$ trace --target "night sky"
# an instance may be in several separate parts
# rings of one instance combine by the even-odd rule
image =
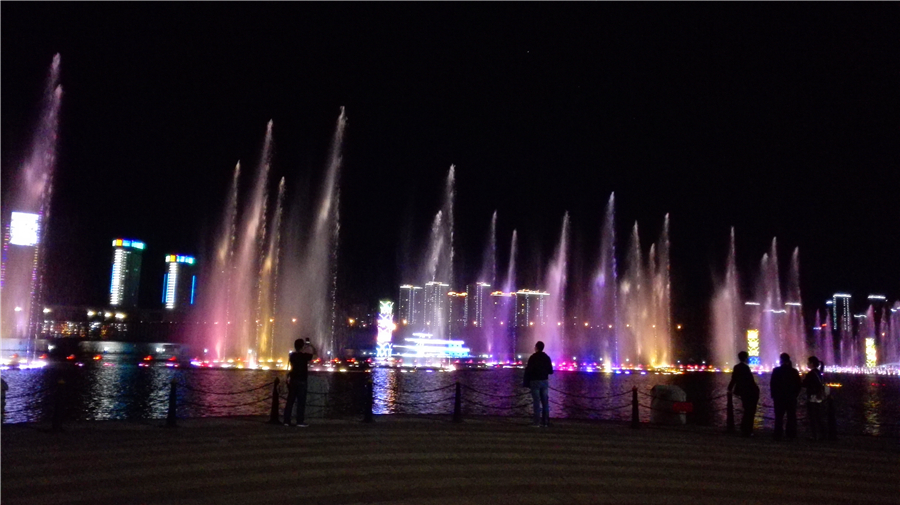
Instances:
[[[573,227],[572,277],[579,282],[595,271],[605,202],[615,190],[620,254],[636,219],[646,248],[658,237],[665,213],[670,213],[675,318],[694,335],[703,335],[714,279],[724,271],[730,227],[736,226],[738,264],[747,297],[760,259],[776,236],[784,276],[794,247],[800,246],[802,301],[813,312],[835,291],[900,298],[900,92],[898,4],[404,4],[58,4],[2,3],[2,161],[4,191],[27,150],[52,56],[61,52],[64,95],[49,247],[49,303],[103,303],[107,296],[113,237],[139,238],[146,242],[141,300],[148,307],[159,301],[165,253],[204,255],[221,215],[235,161],[256,166],[268,119],[274,120],[274,178],[286,176],[290,198],[310,198],[322,175],[340,105],[346,107],[348,121],[342,177],[339,297],[345,302],[374,304],[378,298],[396,298],[403,265],[422,252],[450,164],[457,165],[457,249],[462,272],[479,268],[492,212],[498,210],[499,271],[505,271],[512,228],[518,228],[523,281],[553,254],[564,211],[570,211]]]

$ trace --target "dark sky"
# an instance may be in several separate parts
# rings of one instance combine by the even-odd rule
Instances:
[[[297,194],[321,178],[339,106],[346,106],[349,119],[342,179],[341,290],[345,299],[372,303],[379,297],[395,297],[401,263],[423,244],[450,164],[457,164],[457,248],[465,268],[479,265],[492,211],[499,211],[500,270],[504,271],[511,229],[518,228],[525,266],[550,256],[566,209],[573,222],[574,278],[594,271],[604,207],[611,191],[616,193],[620,252],[634,220],[639,221],[646,248],[658,236],[665,213],[670,213],[676,319],[702,328],[713,283],[724,267],[730,226],[736,226],[738,263],[748,291],[761,257],[776,235],[784,274],[793,248],[800,247],[801,284],[807,309],[819,308],[835,290],[900,298],[900,164],[900,53],[898,4],[505,4],[329,4],[309,3],[59,4],[2,3],[2,164],[5,184],[25,153],[52,55],[62,53],[63,104],[53,221],[50,229],[51,302],[102,303],[108,287],[111,238],[138,237],[148,244],[141,299],[149,306],[159,298],[163,254],[175,251],[201,256],[220,217],[235,161],[256,164],[268,119],[274,119],[275,170]]]

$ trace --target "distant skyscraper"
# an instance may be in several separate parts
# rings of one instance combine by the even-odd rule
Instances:
[[[485,327],[490,310],[490,285],[483,282],[478,282],[467,286],[467,298],[466,296],[467,308],[466,325],[469,325],[481,328]]]
[[[115,307],[132,308],[137,306],[142,254],[145,244],[141,241],[125,239],[115,239],[112,243],[114,249],[110,291],[110,305]]]
[[[525,327],[540,326],[546,324],[546,318],[545,303],[549,296],[549,292],[535,291],[523,289],[514,293],[516,300],[515,324],[519,327]]]
[[[840,293],[833,294],[832,306],[833,330],[844,336],[848,336],[852,335],[852,314],[850,310],[850,305],[851,295]]]
[[[446,336],[446,332],[449,322],[449,312],[447,309],[448,302],[449,284],[433,281],[425,284],[424,309],[424,319],[425,331],[432,333],[435,337],[442,338]]]
[[[422,287],[407,284],[400,286],[400,291],[397,315],[399,319],[397,322],[398,328],[403,329],[405,326],[414,331],[422,331],[424,324],[424,291]]]
[[[467,298],[467,293],[463,292],[456,292],[450,291],[448,294],[448,304],[450,328],[450,336],[454,338],[459,338],[466,327],[469,320]]]
[[[163,303],[166,309],[172,310],[176,309],[183,310],[194,304],[196,285],[196,276],[194,272],[195,258],[183,255],[167,255],[165,259],[167,266],[167,271],[164,276]]]

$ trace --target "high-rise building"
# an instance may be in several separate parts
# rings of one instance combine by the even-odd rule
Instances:
[[[407,284],[400,286],[400,293],[397,313],[398,317],[397,326],[402,329],[408,328],[414,331],[422,331],[424,324],[424,291],[422,287]]]
[[[467,295],[466,300],[467,304],[466,325],[482,328],[491,322],[489,316],[491,306],[490,299],[490,285],[483,282],[478,282],[467,286]]]
[[[518,327],[525,327],[540,326],[546,324],[546,317],[545,304],[549,296],[549,292],[535,291],[526,289],[522,289],[514,293],[516,301],[515,324]]]
[[[146,244],[138,240],[122,239],[116,239],[112,241],[113,249],[113,259],[110,292],[110,305],[115,307],[132,308],[137,307],[142,254]]]
[[[166,255],[165,259],[167,266],[167,271],[164,276],[163,293],[162,301],[166,309],[173,310],[185,310],[194,304],[196,287],[195,262],[195,258],[190,256],[174,255]]]
[[[448,303],[449,284],[435,281],[426,283],[424,290],[425,291],[424,302],[424,321],[425,331],[432,333],[435,337],[442,338],[447,335],[446,330],[449,323],[449,312],[447,308]]]
[[[852,335],[852,314],[850,310],[850,306],[851,294],[837,293],[833,295],[832,306],[833,329],[835,332],[848,337]]]
[[[468,311],[467,296],[467,292],[458,292],[450,291],[448,294],[448,304],[450,328],[450,336],[456,338],[460,337],[463,331],[466,327],[469,319]]]

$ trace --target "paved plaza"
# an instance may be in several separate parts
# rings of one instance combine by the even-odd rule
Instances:
[[[161,422],[88,422],[66,425],[62,433],[51,432],[46,424],[3,425],[2,432],[2,504],[136,504],[261,503],[342,504],[365,503],[447,504],[710,503],[811,503],[896,503],[900,492],[900,447],[897,440],[856,436],[825,443],[800,440],[776,442],[765,432],[749,440],[702,427],[665,428],[643,425],[635,431],[626,424],[559,421],[548,429],[532,428],[524,420],[480,418],[453,425],[447,418],[379,417],[371,425],[349,420],[316,420],[308,429],[266,424],[263,418],[216,418],[179,420],[176,428],[163,428]]]

